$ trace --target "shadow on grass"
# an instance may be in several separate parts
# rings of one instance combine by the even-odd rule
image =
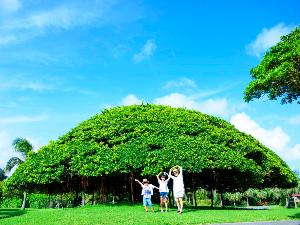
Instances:
[[[244,207],[234,207],[230,206],[220,207],[216,207],[212,208],[209,206],[201,206],[195,207],[191,206],[187,206],[183,208],[188,209],[191,211],[200,210],[246,210],[250,211],[263,210],[269,210],[269,208],[263,207],[265,208],[253,207],[248,207],[250,208]]]
[[[300,219],[300,213],[297,213],[291,216],[289,216],[289,218],[296,219]]]
[[[249,207],[239,207],[227,206],[223,208],[221,207],[216,207],[212,208],[209,206],[199,206],[195,207],[191,206],[184,206],[183,211],[185,213],[198,211],[209,210],[214,210],[212,211],[219,210],[244,210],[251,211],[264,210],[268,210],[272,209],[268,207],[255,207],[257,206]],[[83,208],[91,208],[107,206],[110,207],[116,207],[127,206],[131,207],[131,206],[135,207],[135,206],[139,207],[143,207],[142,202],[134,203],[134,204],[126,202],[120,202],[115,204],[109,203],[105,204],[89,205],[84,206]],[[174,206],[169,206],[169,210],[174,211],[176,211],[178,207]],[[154,206],[156,210],[159,209],[159,204],[154,204]],[[81,208],[83,206],[78,206],[78,208]]]
[[[26,212],[25,210],[15,209],[0,209],[0,220],[4,218],[12,217],[17,216],[19,216],[25,214]]]

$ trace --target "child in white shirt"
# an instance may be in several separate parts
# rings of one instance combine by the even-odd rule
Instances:
[[[148,183],[150,182],[146,179],[143,179],[143,182],[141,182],[137,179],[135,179],[141,186],[142,187],[142,191],[141,195],[143,195],[143,206],[145,207],[145,211],[148,212],[148,206],[152,207],[152,212],[154,212],[154,205],[152,204],[151,197],[153,194],[153,190],[154,188],[159,189],[159,188],[151,184]]]
[[[169,176],[166,180],[166,173],[162,173],[162,172],[158,174],[157,177],[159,185],[160,199],[160,208],[161,212],[164,212],[163,207],[165,204],[165,212],[169,211],[168,210],[168,195],[169,191],[168,186],[168,182],[170,179],[170,177]]]

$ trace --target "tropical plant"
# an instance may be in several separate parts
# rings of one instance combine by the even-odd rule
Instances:
[[[16,152],[20,153],[21,157],[13,157],[9,159],[5,168],[6,173],[7,172],[10,172],[14,167],[20,165],[25,162],[27,156],[29,156],[32,152],[33,154],[33,147],[31,143],[27,140],[24,138],[17,138],[13,140],[12,144]],[[21,209],[23,209],[24,210],[26,206],[26,192],[24,189],[23,194],[23,199]]]
[[[7,178],[6,174],[5,176],[5,171],[4,170],[0,168],[0,181],[1,181]]]
[[[281,41],[276,45],[270,48],[265,54],[259,65],[254,68],[252,68],[250,72],[253,80],[249,84],[246,89],[244,98],[246,102],[248,102],[256,98],[261,98],[264,94],[271,100],[276,100],[277,98],[281,98],[281,103],[291,103],[296,100],[300,105],[300,27],[297,27],[288,35],[281,37]]]

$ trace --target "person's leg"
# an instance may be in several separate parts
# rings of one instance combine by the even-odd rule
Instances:
[[[154,205],[153,205],[150,197],[149,199],[148,197],[147,202],[150,207],[152,207],[152,212],[154,212]]]
[[[147,201],[147,199],[145,198],[143,198],[143,204],[146,212],[148,212]]]
[[[176,200],[177,210],[179,213],[180,211],[179,198],[174,199]]]
[[[164,200],[165,208],[166,213],[168,210],[168,199],[167,196]]]
[[[182,213],[183,207],[183,198],[179,198],[180,212],[181,213]]]
[[[163,212],[163,208],[164,200],[162,196],[160,196],[160,208],[161,212]]]

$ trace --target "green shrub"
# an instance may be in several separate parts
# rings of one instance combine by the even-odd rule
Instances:
[[[0,203],[0,207],[3,208],[20,208],[22,204],[22,198],[17,197],[9,198],[3,197]]]
[[[44,194],[30,194],[29,196],[28,194],[27,203],[27,207],[32,208],[47,208],[48,206],[48,195]]]

